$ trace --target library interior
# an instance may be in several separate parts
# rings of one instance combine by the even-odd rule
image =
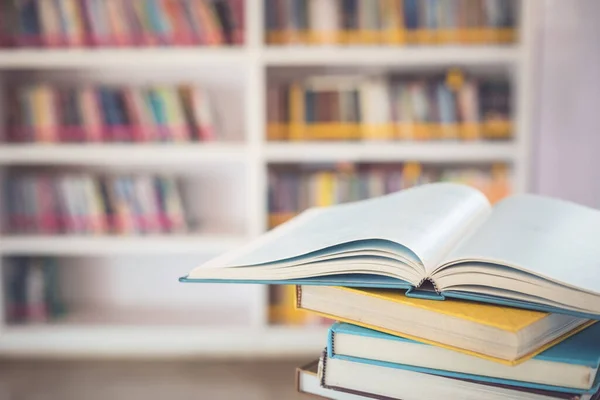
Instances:
[[[600,51],[600,2],[593,0],[562,1],[482,0],[2,0],[0,6],[0,382],[0,399],[303,399],[306,392],[329,397],[303,380],[324,374],[298,368],[321,356],[336,317],[301,310],[296,284],[192,283],[180,281],[193,269],[293,221],[306,210],[376,198],[442,182],[475,187],[492,206],[513,195],[539,194],[600,210]],[[332,395],[336,399],[430,399],[414,393],[366,395],[363,390]],[[531,392],[528,399],[566,398]]]

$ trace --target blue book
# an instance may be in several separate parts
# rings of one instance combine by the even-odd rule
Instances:
[[[404,0],[403,4],[404,6],[404,25],[407,30],[416,30],[419,26],[418,4],[418,0]]]
[[[339,359],[456,378],[499,384],[570,393],[589,394],[597,392],[600,387],[598,372],[600,365],[600,324],[595,324],[532,358],[516,366],[508,366],[469,355],[422,343],[405,338],[391,335],[345,323],[335,323],[330,328],[328,337],[327,356],[332,359]]]
[[[157,0],[146,0],[145,9],[150,23],[154,32],[160,35],[166,35],[170,30],[169,22],[164,17],[165,12],[160,7]]]
[[[548,312],[560,313],[592,319],[600,319],[600,248],[596,243],[600,234],[600,211],[563,200],[528,194],[510,196],[492,206],[482,192],[467,185],[443,182],[422,185],[375,198],[334,206],[309,209],[293,219],[242,247],[208,261],[182,278],[182,282],[219,282],[287,284],[395,288],[406,289],[406,296],[438,300],[449,298],[463,299]]]
[[[312,123],[316,121],[315,108],[316,103],[315,98],[315,92],[306,89],[305,93],[305,123]]]
[[[20,33],[26,35],[37,35],[41,34],[37,3],[36,1],[31,0],[27,0],[18,6],[20,7],[19,11]]]

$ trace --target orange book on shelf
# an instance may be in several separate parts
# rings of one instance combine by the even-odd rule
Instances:
[[[493,204],[497,202],[510,195],[512,191],[511,189],[510,178],[507,165],[498,163],[492,166],[492,174],[491,187],[489,191],[488,197],[489,201]]]
[[[460,125],[456,123],[451,124],[442,124],[438,125],[436,129],[437,139],[445,140],[452,139],[460,139]]]
[[[336,44],[345,43],[346,35],[345,31],[328,31],[308,30],[300,33],[295,33],[295,38],[301,43],[314,45],[331,44]]]
[[[423,45],[432,45],[438,43],[438,29],[419,29],[414,32],[416,43]]]
[[[518,33],[516,29],[512,28],[502,28],[497,30],[496,37],[496,42],[502,44],[512,43],[516,41]]]
[[[437,44],[454,44],[460,42],[460,35],[459,30],[455,28],[449,29],[442,29],[437,30]]]
[[[284,123],[269,122],[267,125],[267,140],[272,141],[282,141],[288,139],[288,135],[287,133],[288,129],[288,125]]]
[[[195,1],[195,15],[202,27],[204,37],[206,45],[220,45],[224,42],[222,33],[220,29],[220,24],[218,21],[211,8],[207,5],[205,1]]]
[[[304,139],[309,140],[355,140],[360,138],[361,125],[354,123],[344,123],[335,122],[331,123],[324,123],[308,124],[304,126],[305,135]]]
[[[459,127],[460,138],[463,140],[478,140],[481,136],[481,124],[477,123],[462,123]]]
[[[293,141],[299,141],[304,139],[305,125],[304,88],[298,82],[294,82],[290,87],[289,94],[289,118],[290,122],[289,133],[289,139]]]
[[[509,139],[512,135],[512,131],[513,129],[511,121],[502,120],[495,120],[485,121],[482,125],[482,137],[489,139]]]
[[[363,140],[393,140],[395,135],[395,125],[392,123],[386,123],[384,124],[363,124],[361,127],[361,136]]]
[[[404,15],[403,0],[382,0],[380,4],[383,23],[383,29],[381,33],[381,42],[386,44],[397,45],[405,44],[406,40],[406,31],[404,28]]]
[[[271,229],[283,223],[288,221],[297,215],[295,212],[273,212],[269,214],[268,219],[268,225],[269,229]]]
[[[427,141],[432,139],[431,132],[432,132],[431,128],[431,124],[419,122],[420,123],[414,123],[413,130],[414,136],[414,140]]]

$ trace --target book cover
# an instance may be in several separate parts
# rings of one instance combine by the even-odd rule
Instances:
[[[379,289],[363,289],[347,287],[340,287],[336,290],[358,293],[362,296],[382,299],[383,300],[466,320],[508,332],[517,332],[545,317],[546,313],[536,311],[472,302],[449,299],[442,301],[408,297],[402,291]],[[597,321],[588,321],[577,328],[540,347],[528,354],[512,361],[495,357],[416,336],[407,334],[403,332],[393,331],[383,326],[376,326],[368,323],[363,320],[354,320],[340,316],[307,309],[309,311],[330,319],[353,324],[392,335],[399,336],[490,360],[509,365],[516,365],[546,350],[578,332],[594,324]],[[302,294],[301,286],[297,286],[297,304],[300,309]]]
[[[330,328],[328,337],[327,354],[331,359],[337,357],[351,361],[367,363],[395,368],[405,369],[444,376],[517,386],[522,386],[546,390],[576,393],[596,393],[600,387],[600,380],[598,376],[591,376],[591,385],[590,389],[584,389],[584,382],[580,382],[581,386],[577,388],[573,387],[561,386],[524,381],[524,379],[506,379],[480,374],[465,373],[431,368],[417,365],[400,364],[385,360],[379,360],[340,354],[336,353],[335,339],[337,334],[351,335],[395,342],[406,342],[422,346],[430,345],[402,337],[388,334],[354,325],[343,323],[335,323]],[[569,364],[596,369],[600,366],[600,345],[596,339],[600,333],[600,324],[594,324],[535,356],[531,359],[565,364]],[[501,368],[514,369],[519,368],[523,369],[536,368],[527,361],[517,367],[513,366],[492,366],[496,371],[501,373]],[[460,354],[454,362],[468,362]],[[473,359],[473,362],[481,363],[481,361]]]

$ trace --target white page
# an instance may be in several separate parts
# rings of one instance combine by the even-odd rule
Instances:
[[[491,208],[485,196],[478,191],[465,185],[446,183],[437,183],[422,186],[367,200],[331,207],[309,210],[295,220],[262,236],[245,247],[212,260],[202,267],[243,266],[261,264],[294,257],[338,244],[369,239],[380,239],[392,241],[405,246],[413,251],[425,265],[431,268],[445,256],[457,243],[472,223],[488,215]]]
[[[508,198],[497,204],[488,220],[467,240],[458,247],[450,256],[447,261],[467,260],[486,261],[519,268],[563,284],[595,293],[600,293],[600,211],[564,201],[532,195],[521,195]]]

